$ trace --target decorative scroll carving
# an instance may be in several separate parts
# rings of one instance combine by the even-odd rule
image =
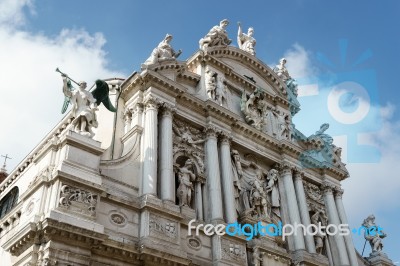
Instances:
[[[151,235],[158,236],[158,237],[170,239],[176,239],[177,237],[177,223],[168,219],[152,214],[150,214],[149,221],[150,236]]]
[[[228,260],[240,263],[240,265],[245,265],[246,261],[246,250],[244,246],[237,242],[231,241],[224,238],[222,238],[221,241],[222,254],[222,259]]]
[[[98,198],[98,195],[96,195],[91,192],[78,188],[67,185],[63,185],[61,188],[61,192],[59,201],[59,205],[67,208],[75,212],[79,212],[90,215],[94,216],[96,213],[96,206]]]

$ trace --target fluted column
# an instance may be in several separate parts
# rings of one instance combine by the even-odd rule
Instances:
[[[213,126],[208,126],[206,130],[207,136],[205,145],[206,153],[206,160],[207,182],[208,188],[209,204],[210,218],[211,222],[222,222],[223,220],[222,198],[221,191],[220,173],[219,164],[218,154],[217,137],[217,131]]]
[[[161,199],[173,202],[175,202],[175,182],[173,170],[173,144],[172,121],[174,109],[172,105],[165,103],[163,103],[161,111],[162,111],[160,125],[161,129],[160,133],[160,166],[161,190],[160,188],[161,195]]]
[[[202,183],[199,181],[198,180],[195,184],[195,201],[196,205],[197,219],[202,221],[204,220],[203,211],[203,206],[202,189]]]
[[[142,194],[148,194],[157,195],[157,140],[158,122],[157,118],[158,110],[158,103],[156,99],[150,96],[145,102],[145,114],[144,133],[143,161]]]
[[[220,137],[220,145],[221,167],[222,187],[223,197],[225,206],[224,206],[226,222],[229,223],[233,223],[237,221],[236,210],[233,181],[232,174],[232,169],[230,151],[230,137],[227,133],[222,133]]]
[[[344,190],[339,187],[335,187],[335,200],[336,206],[340,220],[342,224],[348,224],[348,222],[344,207],[342,200],[343,191]],[[351,234],[343,236],[346,246],[346,248],[350,262],[350,265],[358,266],[357,257],[355,251],[355,249],[352,238]]]
[[[307,227],[311,224],[306,198],[304,190],[302,176],[302,172],[298,169],[296,169],[295,174],[295,180],[294,182],[297,199],[299,206],[301,220],[303,225]],[[316,250],[313,235],[309,234],[304,235],[306,247],[308,252],[312,253],[316,253]]]
[[[322,187],[324,196],[324,200],[327,212],[328,220],[328,224],[333,224],[337,226],[341,223],[340,222],[335,202],[333,195],[333,190],[334,186],[328,182],[323,182]],[[349,259],[347,253],[344,240],[342,236],[337,233],[332,236],[334,240],[334,244],[336,245],[336,248],[338,254],[334,254],[335,249],[332,249],[332,255],[338,259],[340,265],[342,266],[346,265],[350,265]]]
[[[281,166],[281,173],[286,193],[288,208],[288,212],[289,216],[290,224],[294,226],[297,224],[301,224],[300,214],[298,209],[295,190],[292,175],[292,169],[288,164],[284,163]],[[305,249],[305,245],[304,240],[303,233],[302,229],[298,226],[296,234],[293,235],[294,242],[294,246],[295,250]]]

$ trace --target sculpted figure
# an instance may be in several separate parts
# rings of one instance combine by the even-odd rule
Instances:
[[[227,84],[225,80],[221,77],[222,78],[218,78],[218,81],[216,89],[216,99],[219,105],[222,106],[227,106],[227,93],[228,89],[227,88]]]
[[[364,234],[365,239],[368,240],[371,246],[372,252],[378,252],[382,251],[383,247],[383,244],[382,239],[386,237],[388,235],[380,229],[380,227],[375,224],[375,216],[373,215],[369,215],[364,221],[362,225],[365,229]]]
[[[209,99],[216,100],[217,81],[217,73],[209,69],[207,69],[205,75],[205,79],[206,91]]]
[[[333,138],[329,135],[325,133],[324,132],[329,128],[329,124],[327,123],[325,123],[320,126],[320,130],[318,130],[315,134],[315,136],[317,136],[321,138],[327,146],[332,146],[333,144]]]
[[[62,74],[61,75],[63,80],[63,86],[62,90],[65,97],[61,113],[65,113],[70,103],[72,103],[72,114],[74,118],[72,123],[74,131],[79,134],[90,137],[94,137],[93,127],[97,127],[98,124],[95,112],[99,109],[96,107],[102,103],[110,112],[116,112],[116,111],[109,98],[109,88],[107,83],[102,80],[95,80],[96,87],[92,92],[86,91],[87,83],[83,81],[78,83],[73,80],[57,68],[56,71]],[[71,81],[78,85],[78,90],[73,87]]]
[[[266,106],[265,111],[265,116],[264,131],[268,133],[273,136],[277,136],[279,133],[279,111],[273,106]]]
[[[252,27],[248,28],[248,33],[246,34],[243,33],[242,30],[240,22],[238,22],[238,34],[237,39],[239,48],[249,53],[254,56],[255,54],[255,50],[256,40],[253,36],[254,32],[254,30]]]
[[[275,169],[271,169],[268,173],[267,178],[268,182],[266,188],[266,192],[271,194],[271,206],[277,208],[281,207],[280,206],[280,200],[278,186],[278,171]]]
[[[280,61],[279,65],[276,65],[274,69],[273,69],[274,71],[278,76],[280,78],[284,81],[286,82],[287,80],[291,79],[291,78],[287,69],[285,65],[287,61],[285,58],[281,58]]]
[[[199,147],[197,145],[205,142],[205,139],[194,139],[189,127],[187,126],[183,126],[180,128],[174,124],[173,126],[173,130],[177,136],[176,137],[179,142],[185,143],[193,147],[194,148],[199,149]]]
[[[232,40],[229,39],[227,33],[225,29],[229,22],[227,19],[225,19],[221,21],[219,25],[215,26],[208,32],[206,36],[199,41],[200,49],[205,50],[209,47],[222,45],[225,46],[230,44]]]
[[[251,198],[251,204],[253,209],[257,214],[258,217],[261,217],[265,216],[269,214],[268,208],[267,195],[264,189],[263,184],[263,174],[261,169],[257,169],[256,172],[256,177],[254,181],[250,196]]]
[[[249,194],[250,191],[246,190],[246,187],[242,185],[243,173],[240,156],[238,151],[233,149],[231,153],[232,157],[232,165],[234,172],[233,171],[235,192],[236,209],[238,213],[239,215],[241,211],[250,209]]]
[[[280,124],[280,137],[281,137],[290,141],[292,140],[292,136],[293,128],[289,114],[281,113],[283,114],[279,114]]]
[[[322,225],[326,225],[326,218],[324,213],[318,210],[311,216],[311,223],[317,226],[318,226],[319,222]],[[322,254],[323,249],[324,245],[324,235],[323,235],[319,232],[318,231],[316,235],[314,235],[314,239],[315,243],[316,251],[318,254]]]
[[[179,57],[179,55],[183,52],[180,50],[177,52],[175,52],[170,44],[171,39],[172,40],[173,36],[169,34],[168,33],[165,37],[152,52],[150,56],[145,62],[144,64],[148,65],[167,60],[173,60]]]
[[[245,91],[242,94],[241,105],[241,109],[245,116],[245,118],[246,122],[253,126],[257,129],[261,130],[262,129],[264,124],[263,111],[263,107],[261,102],[262,98],[262,93],[261,93],[256,90],[256,91],[251,94],[250,95],[248,100]]]
[[[193,182],[194,181],[196,176],[195,175],[193,171],[193,163],[191,159],[187,159],[183,167],[179,168],[178,171],[178,176],[179,186],[177,190],[177,193],[179,201],[179,206],[185,206],[185,205],[190,207],[193,190],[194,190],[192,181]]]

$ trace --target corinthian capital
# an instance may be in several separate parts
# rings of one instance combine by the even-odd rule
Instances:
[[[277,163],[277,168],[280,170],[281,174],[281,175],[285,175],[293,173],[292,172],[293,166],[288,162],[286,161],[284,161],[282,162],[278,164]]]
[[[321,187],[323,191],[324,194],[333,193],[333,192],[335,188],[335,186],[331,183],[327,181],[324,181],[321,185]]]
[[[226,144],[230,144],[230,143],[232,139],[232,137],[230,133],[225,131],[220,131],[219,136],[222,143]]]
[[[338,186],[337,185],[334,189],[335,194],[335,198],[342,198],[342,196],[344,192],[344,190]]]
[[[161,107],[163,117],[164,116],[169,116],[173,117],[172,116],[176,111],[176,107],[171,104],[164,102],[163,102],[160,107]]]
[[[161,102],[160,101],[159,99],[153,96],[149,96],[147,97],[146,97],[143,103],[144,106],[146,111],[150,109],[154,109],[158,110],[159,107]]]
[[[216,127],[212,125],[208,125],[205,129],[205,131],[207,138],[212,137],[216,138],[217,136],[220,132],[221,131],[216,128]]]

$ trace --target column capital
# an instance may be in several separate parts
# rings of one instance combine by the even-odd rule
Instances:
[[[292,171],[293,167],[290,163],[286,161],[282,161],[281,163],[276,164],[275,168],[279,170],[282,176],[283,175],[292,174]]]
[[[124,117],[125,122],[130,122],[132,119],[133,110],[132,107],[126,107],[123,114],[123,119]]]
[[[295,180],[299,180],[302,181],[304,176],[304,172],[298,169],[301,169],[297,167],[295,167],[294,170],[294,176]]]
[[[145,109],[146,111],[152,109],[158,110],[159,106],[160,106],[161,102],[158,98],[152,96],[148,96],[143,102],[143,104],[145,107]]]
[[[224,131],[220,131],[219,133],[219,137],[221,141],[221,143],[228,144],[232,141],[232,137],[230,132]]]
[[[321,187],[323,191],[324,194],[332,194],[335,187],[333,184],[327,181],[324,181],[321,185]]]
[[[207,138],[217,138],[217,137],[220,132],[220,130],[218,130],[215,126],[211,125],[207,125],[205,129],[205,131]]]
[[[334,188],[335,196],[335,198],[339,198],[341,199],[344,192],[344,191],[341,187],[337,186]]]
[[[167,116],[172,117],[176,112],[176,107],[173,105],[169,103],[163,102],[163,104],[162,102],[160,106],[161,108],[162,114],[163,116]]]

